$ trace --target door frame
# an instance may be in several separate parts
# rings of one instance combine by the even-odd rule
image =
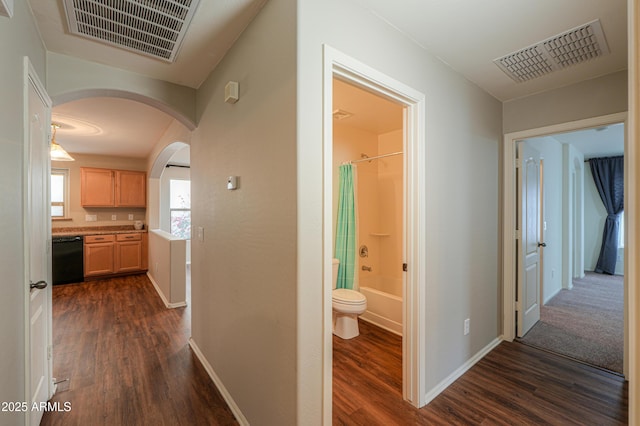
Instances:
[[[403,105],[405,110],[403,135],[404,139],[405,195],[405,261],[409,266],[404,278],[403,301],[403,398],[416,407],[424,407],[426,400],[426,298],[426,272],[424,259],[426,255],[426,184],[425,180],[426,160],[425,137],[425,95],[329,46],[324,44],[323,89],[323,180],[324,185],[323,204],[323,412],[324,419],[330,423],[332,408],[332,305],[331,301],[333,242],[332,230],[333,146],[333,77],[337,78]]]
[[[633,182],[631,178],[634,171],[629,168],[634,164],[630,160],[636,152],[628,136],[629,129],[628,112],[622,112],[607,115],[537,128],[505,134],[503,140],[503,175],[502,180],[503,196],[502,209],[503,215],[502,244],[503,318],[503,339],[509,341],[515,340],[515,312],[516,304],[515,300],[516,278],[516,210],[516,165],[515,148],[517,140],[546,136],[554,134],[620,123],[625,123],[625,174],[624,178],[625,186],[625,216],[630,217],[635,217],[634,204],[637,196],[630,189]],[[629,263],[629,251],[625,249],[625,275],[624,279],[625,293],[625,315],[624,334],[625,338],[624,373],[627,376],[629,330],[628,325],[629,300],[628,293],[629,282],[633,282],[630,275],[635,273],[635,267]],[[627,229],[627,237],[631,235]]]
[[[50,121],[52,102],[28,57],[24,57],[23,64],[23,100],[24,104],[23,119],[23,136],[24,140],[23,147],[23,206],[28,206],[30,173],[30,122],[29,99],[29,87],[32,86],[43,102],[47,113],[46,119]],[[25,211],[23,215],[23,222],[24,272],[23,292],[24,314],[23,322],[24,328],[23,332],[24,340],[24,401],[29,404],[31,400],[31,379],[30,362],[31,358],[30,331],[30,289],[29,285],[30,265],[30,245],[29,220],[30,212]],[[51,247],[51,229],[50,220],[45,237],[47,250],[47,281],[49,285],[45,288],[47,301],[47,321],[48,325],[47,336],[48,365],[47,392],[50,399],[55,392],[55,385],[53,381],[53,362],[51,354],[52,342],[52,312]],[[30,423],[31,411],[26,409],[26,424]],[[44,174],[50,173],[50,161]],[[51,136],[49,131],[48,135],[49,141]]]

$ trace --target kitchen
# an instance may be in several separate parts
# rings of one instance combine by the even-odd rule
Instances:
[[[155,145],[172,121],[170,117],[154,108],[130,100],[111,98],[89,98],[74,101],[55,107],[52,114],[52,135],[57,145],[68,151],[72,160],[55,158],[52,150],[51,172],[52,230],[52,268],[54,285],[106,278],[120,275],[144,273],[148,270],[147,189],[147,158]]]

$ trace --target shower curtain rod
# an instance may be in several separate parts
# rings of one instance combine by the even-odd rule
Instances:
[[[378,155],[379,156],[369,157],[365,155],[367,154],[362,154],[363,158],[358,160],[354,160],[350,161],[351,164],[356,163],[375,160],[378,159],[391,156],[400,155],[404,153],[401,151],[397,152],[396,152]]]

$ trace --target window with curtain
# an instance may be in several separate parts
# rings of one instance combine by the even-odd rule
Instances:
[[[191,222],[190,199],[190,180],[183,180],[171,179],[169,183],[170,195],[170,216],[171,234],[177,237],[187,239],[191,239]]]
[[[624,248],[624,211],[620,213],[619,218],[620,216],[619,222],[620,226],[619,227],[618,244],[618,248]]]
[[[69,217],[69,169],[59,169],[53,168],[51,171],[51,215],[52,219],[64,219]]]

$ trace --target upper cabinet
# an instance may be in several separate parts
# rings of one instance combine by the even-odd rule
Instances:
[[[115,207],[146,207],[146,172],[115,170],[115,177],[116,188],[115,193]]]
[[[146,172],[81,167],[81,203],[83,207],[146,207]]]

